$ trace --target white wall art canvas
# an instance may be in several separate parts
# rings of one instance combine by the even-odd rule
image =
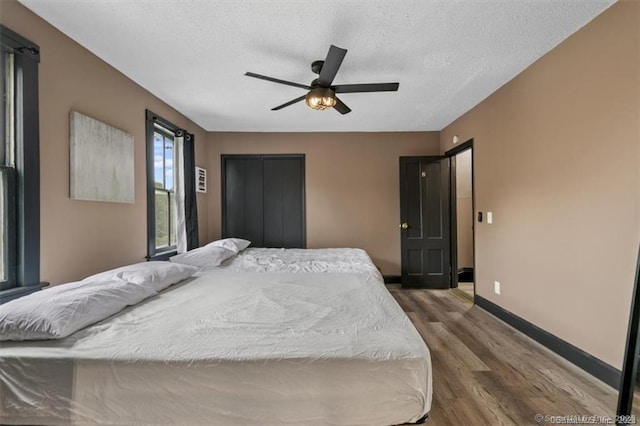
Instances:
[[[70,117],[70,195],[72,199],[124,203],[134,203],[134,139],[132,135],[73,110]]]

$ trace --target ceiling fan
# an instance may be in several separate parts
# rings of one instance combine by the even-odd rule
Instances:
[[[400,83],[382,83],[360,84],[332,85],[334,79],[348,50],[331,45],[325,60],[318,60],[311,63],[311,68],[314,73],[318,74],[318,78],[314,79],[310,85],[306,85],[287,81],[249,72],[245,72],[246,76],[252,77],[308,90],[308,93],[271,109],[274,112],[306,99],[306,104],[313,109],[322,110],[332,107],[342,114],[350,113],[351,109],[336,97],[336,93],[351,93],[397,91]]]

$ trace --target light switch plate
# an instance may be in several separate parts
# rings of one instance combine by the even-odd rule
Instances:
[[[494,290],[496,294],[500,295],[500,290],[501,292],[500,286],[500,282],[496,281],[494,281]]]
[[[488,224],[492,224],[492,212],[487,212],[487,222]]]

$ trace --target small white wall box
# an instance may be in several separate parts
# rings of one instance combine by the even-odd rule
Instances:
[[[205,193],[207,192],[207,173],[206,169],[198,167],[195,167],[196,188],[196,192]]]

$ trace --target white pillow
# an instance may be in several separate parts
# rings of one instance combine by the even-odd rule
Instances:
[[[205,246],[180,254],[171,257],[169,261],[182,264],[194,266],[198,268],[213,266],[218,266],[225,260],[236,255],[236,252],[221,247],[213,246]]]
[[[236,238],[226,238],[209,243],[204,247],[220,247],[228,249],[238,253],[243,250],[247,248],[251,243],[250,241],[242,239]]]
[[[158,293],[151,287],[122,281],[88,282],[81,281],[56,286],[21,297],[0,305],[0,341],[11,340],[35,340],[63,338],[89,325],[102,320],[120,311],[129,305],[133,305]]]
[[[158,292],[169,286],[192,276],[198,269],[192,266],[164,261],[150,261],[129,265],[99,273],[85,278],[82,282],[107,281],[111,281],[116,280],[129,282],[141,285],[148,285]]]

